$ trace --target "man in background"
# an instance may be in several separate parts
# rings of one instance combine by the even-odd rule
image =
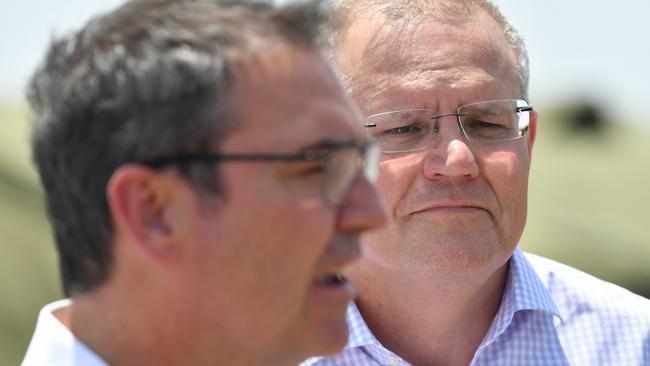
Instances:
[[[352,335],[345,350],[335,357],[309,360],[306,364],[321,365],[650,365],[650,302],[623,289],[551,260],[523,253],[517,245],[526,223],[528,178],[538,116],[528,101],[528,58],[522,38],[490,1],[480,0],[337,0],[335,17],[332,26],[329,53],[346,87],[363,112],[367,134],[378,140],[383,151],[378,185],[389,205],[389,225],[362,238],[365,256],[344,275],[359,286],[358,297],[347,313]]]
[[[340,351],[348,337],[345,311],[355,289],[340,277],[342,269],[360,256],[358,235],[385,222],[384,210],[370,181],[378,152],[363,134],[360,117],[315,47],[318,28],[326,13],[319,1],[278,7],[258,2],[170,1],[131,1],[111,13],[95,18],[76,34],[53,42],[45,59],[31,82],[29,97],[36,114],[32,140],[34,157],[44,188],[56,240],[66,298],[43,308],[23,365],[291,365],[313,355]]]

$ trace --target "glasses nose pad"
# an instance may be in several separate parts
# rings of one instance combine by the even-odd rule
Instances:
[[[363,170],[363,173],[367,180],[374,183],[377,180],[379,171],[379,162],[381,153],[380,148],[378,144],[371,144],[367,149],[364,155],[360,153],[358,157],[361,166]]]
[[[433,118],[432,119],[431,132],[434,137],[439,133],[440,127],[440,117],[435,117]]]
[[[426,142],[425,141],[425,146],[431,146],[435,145],[439,135],[440,131],[440,116],[435,116],[430,118],[431,124],[429,128],[429,130],[430,134],[424,136],[423,138]],[[430,140],[426,141],[427,137]]]
[[[435,141],[440,132],[440,120],[444,117],[455,117],[457,125],[462,136],[468,141],[470,140],[469,136],[466,131],[462,123],[461,117],[465,114],[455,113],[448,113],[439,115],[429,118],[432,120],[431,133],[432,133],[431,138]]]

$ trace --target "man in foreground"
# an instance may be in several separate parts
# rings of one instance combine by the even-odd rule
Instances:
[[[366,141],[358,115],[315,47],[316,30],[324,14],[318,1],[281,7],[243,2],[161,1],[132,1],[111,13],[94,19],[78,33],[53,43],[29,90],[36,116],[33,134],[33,154],[43,183],[58,250],[65,293],[71,298],[44,307],[23,365],[291,365],[312,355],[333,353],[343,348],[348,334],[344,311],[355,290],[339,276],[343,268],[359,257],[358,235],[385,222],[384,210],[370,181],[376,149]]]
[[[333,22],[331,56],[348,91],[364,113],[366,133],[378,140],[383,150],[378,185],[389,205],[389,225],[363,237],[364,257],[344,275],[359,286],[358,297],[347,313],[352,335],[345,350],[336,357],[310,360],[305,364],[322,365],[616,365],[650,365],[650,302],[618,287],[552,261],[523,253],[517,246],[526,222],[528,178],[538,116],[527,101],[528,61],[523,41],[494,5],[484,0],[427,1],[405,0],[337,1],[338,20]]]

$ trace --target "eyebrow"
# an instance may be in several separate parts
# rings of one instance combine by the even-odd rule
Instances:
[[[487,106],[479,107],[471,106],[469,107],[465,107],[468,108],[470,112],[471,111],[475,111],[488,114],[494,115],[499,114],[500,111],[498,107],[492,106]],[[464,107],[462,105],[458,107]]]

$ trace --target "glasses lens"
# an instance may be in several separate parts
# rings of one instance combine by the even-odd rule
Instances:
[[[333,206],[340,204],[347,192],[351,184],[356,177],[360,164],[360,153],[357,148],[345,148],[332,151],[327,162],[327,167],[323,190],[325,200]]]
[[[379,143],[381,152],[399,152],[417,150],[426,146],[427,141],[426,137],[430,135],[435,121],[431,120],[432,110],[421,109],[419,110],[407,110],[382,113],[370,116],[366,121],[366,131],[369,137]]]
[[[458,110],[461,125],[468,139],[473,141],[492,142],[514,140],[526,135],[530,121],[530,109],[526,102],[522,100],[502,100],[500,101],[489,101],[476,103],[460,107]]]

